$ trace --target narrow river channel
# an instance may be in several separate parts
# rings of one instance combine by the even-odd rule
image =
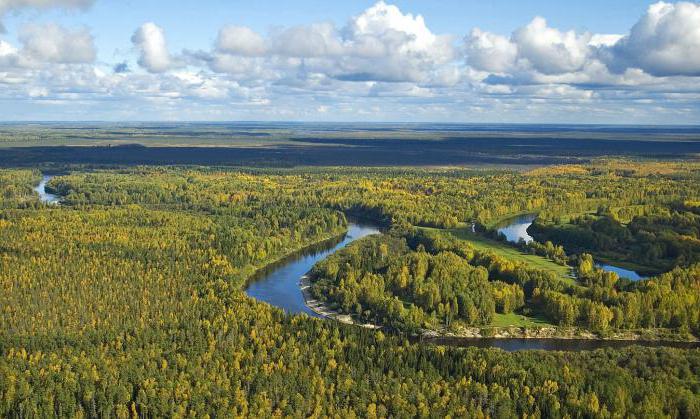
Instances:
[[[60,197],[56,195],[47,192],[46,187],[47,183],[55,176],[49,175],[43,175],[42,179],[38,185],[38,186],[33,189],[39,194],[40,201],[49,204],[58,204],[60,201]]]
[[[246,293],[252,297],[283,309],[289,314],[305,313],[311,316],[321,317],[306,306],[300,286],[300,279],[305,274],[318,262],[354,241],[372,234],[380,233],[379,228],[374,225],[362,223],[358,221],[349,221],[347,234],[338,240],[332,240],[307,249],[260,271],[246,289]]]
[[[321,317],[306,306],[300,286],[300,280],[316,263],[358,239],[381,232],[379,226],[369,223],[349,220],[347,233],[342,237],[312,246],[265,268],[257,273],[244,292],[250,296],[283,309],[290,314],[304,313],[316,317]],[[565,351],[590,350],[609,347],[616,348],[633,345],[639,345],[652,347],[667,346],[682,348],[699,348],[700,342],[658,342],[612,341],[568,339],[475,338],[434,338],[424,340],[424,343],[462,347],[497,348],[507,351],[530,350],[560,350]],[[527,233],[527,229],[534,219],[534,215],[524,215],[511,220],[500,228],[510,241],[516,242],[522,237],[526,240],[532,239]],[[45,174],[38,186],[34,189],[39,195],[41,201],[50,204],[59,204],[60,197],[46,191],[46,185],[53,176]]]

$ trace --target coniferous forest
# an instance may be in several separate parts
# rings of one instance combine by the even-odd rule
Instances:
[[[522,170],[319,167],[290,169],[144,166],[117,167],[60,166],[45,189],[60,198],[60,205],[44,203],[33,190],[43,175],[36,169],[0,169],[0,415],[4,417],[592,417],[700,417],[700,349],[631,346],[590,351],[508,351],[439,345],[422,338],[431,334],[457,335],[473,328],[490,335],[504,328],[554,330],[554,336],[578,336],[596,339],[633,336],[637,339],[695,341],[700,337],[700,165],[694,162],[598,160],[589,163]],[[309,274],[311,294],[332,310],[374,328],[291,314],[245,295],[244,288],[258,270],[310,245],[343,235],[351,218],[362,218],[383,226],[383,233],[358,240],[318,263]],[[529,231],[535,242],[508,243],[497,230],[498,222],[518,214],[538,214]],[[599,262],[620,263],[648,274],[636,282],[601,268]]]

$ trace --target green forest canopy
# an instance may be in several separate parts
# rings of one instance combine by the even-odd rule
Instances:
[[[426,257],[429,265],[450,262],[479,284],[494,284],[482,307],[519,306],[519,296],[503,302],[513,283],[558,311],[558,301],[605,301],[620,293],[649,293],[673,306],[676,286],[688,287],[688,294],[677,298],[698,298],[698,267],[681,268],[622,292],[595,276],[575,290],[553,288],[538,294],[508,276],[508,260],[488,268],[471,257],[463,241],[411,233],[413,225],[449,227],[470,219],[485,223],[509,214],[537,210],[564,214],[593,210],[600,206],[659,205],[698,201],[698,167],[691,164],[631,164],[621,173],[616,163],[594,166],[554,167],[523,174],[499,171],[366,169],[221,170],[213,168],[142,168],[71,173],[51,180],[50,188],[65,198],[59,207],[41,205],[31,191],[41,176],[37,170],[0,170],[0,247],[0,414],[4,416],[342,416],[471,416],[475,417],[646,416],[700,417],[700,350],[630,348],[577,353],[545,352],[504,353],[498,350],[463,349],[411,344],[394,335],[293,315],[246,297],[240,289],[254,270],[295,250],[341,232],[347,223],[342,212],[370,217],[394,226],[400,233],[386,254],[403,253],[399,261]],[[475,287],[437,291],[471,294]],[[503,280],[490,281],[495,268]],[[419,244],[429,256],[420,256]]]

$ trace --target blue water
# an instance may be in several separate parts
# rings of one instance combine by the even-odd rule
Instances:
[[[587,351],[605,348],[614,348],[618,349],[636,345],[646,347],[670,347],[684,349],[700,348],[700,342],[647,341],[621,340],[570,339],[544,338],[457,338],[448,337],[442,338],[424,339],[425,343],[431,344],[462,347],[497,348],[509,352],[527,350],[568,351]]]
[[[300,287],[300,278],[304,275],[319,261],[356,240],[368,235],[380,233],[379,227],[358,223],[349,223],[348,233],[339,241],[322,244],[313,249],[308,249],[290,257],[260,272],[257,279],[250,283],[245,292],[250,296],[283,309],[290,314],[304,313],[316,317],[320,317],[306,306]],[[619,348],[635,345],[651,347],[667,346],[681,348],[700,348],[700,342],[666,342],[624,341],[572,339],[481,338],[439,338],[425,339],[415,338],[416,343],[456,346],[461,347],[496,348],[507,351],[536,350],[574,351],[591,350],[602,348]],[[510,231],[522,231],[522,227],[517,227]],[[528,222],[521,221],[526,218],[519,217],[521,225]],[[530,219],[530,224],[534,216],[522,216]]]
[[[642,276],[636,272],[631,270],[625,269],[614,265],[606,264],[596,263],[596,267],[605,271],[617,273],[619,277],[627,278],[633,281],[638,281],[647,278]]]
[[[309,315],[318,317],[319,316],[306,306],[300,286],[300,279],[318,262],[352,242],[366,236],[379,233],[378,227],[357,222],[350,222],[347,234],[339,241],[326,243],[314,248],[310,248],[280,262],[260,272],[257,278],[250,283],[245,292],[252,297],[283,309],[289,314],[305,313]]]

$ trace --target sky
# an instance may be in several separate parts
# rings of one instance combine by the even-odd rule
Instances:
[[[440,1],[290,1],[33,0],[0,0],[0,121],[236,121],[241,120],[308,121],[663,124],[698,124],[700,120],[700,2],[602,1],[503,1],[444,0]]]

